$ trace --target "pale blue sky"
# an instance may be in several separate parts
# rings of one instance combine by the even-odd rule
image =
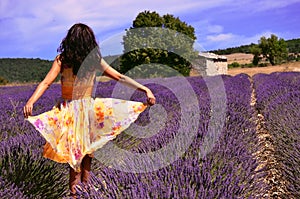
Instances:
[[[53,0],[46,1],[39,0],[0,0],[0,25],[1,29],[0,34],[0,58],[9,57],[39,58],[52,60],[57,54],[56,50],[67,31],[74,23],[80,22],[85,23],[93,28],[100,46],[103,55],[112,55],[122,53],[123,48],[120,42],[125,30],[129,28],[138,13],[146,10],[158,12],[160,15],[171,14],[179,18],[195,28],[197,39],[196,43],[200,50],[212,50],[221,49],[254,43],[257,43],[261,36],[270,36],[270,34],[276,34],[279,38],[287,39],[300,38],[300,25],[299,20],[300,0],[245,0],[241,1],[231,0],[211,0],[207,1],[179,0],[147,0],[143,1],[129,0]]]

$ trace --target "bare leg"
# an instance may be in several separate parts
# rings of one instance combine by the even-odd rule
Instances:
[[[92,157],[89,156],[91,155],[85,155],[82,161],[81,166],[82,173],[81,174],[81,181],[85,184],[87,184],[90,178],[90,174],[91,166]]]
[[[75,198],[76,198],[76,192],[75,188],[77,184],[78,185],[81,179],[81,173],[83,172],[75,172],[75,170],[71,167],[70,166],[69,184],[70,192],[72,197]]]

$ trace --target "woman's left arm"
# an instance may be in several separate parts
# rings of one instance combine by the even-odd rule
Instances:
[[[149,104],[150,105],[154,105],[156,101],[156,100],[151,90],[145,86],[137,82],[131,78],[127,76],[120,73],[113,68],[102,58],[100,64],[102,70],[104,75],[111,78],[115,80],[123,83],[135,89],[141,90],[141,91],[145,92],[147,96],[147,100]]]

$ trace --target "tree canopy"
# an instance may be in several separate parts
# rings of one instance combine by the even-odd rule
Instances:
[[[186,23],[181,21],[178,17],[168,14],[161,16],[155,12],[145,11],[138,14],[131,27],[126,32],[126,34],[123,38],[124,51],[122,56],[119,70],[123,73],[143,78],[145,77],[172,76],[177,74],[181,74],[185,76],[189,75],[191,65],[191,61],[199,54],[194,50],[193,45],[196,39],[194,28]]]
[[[288,55],[288,51],[287,46],[283,38],[278,39],[278,38],[276,35],[272,34],[270,38],[262,37],[260,38],[258,46],[261,50],[262,55],[273,65],[280,64],[284,59],[285,61]]]

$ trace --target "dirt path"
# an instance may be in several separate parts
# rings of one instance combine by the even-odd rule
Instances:
[[[256,105],[256,94],[252,78],[250,78],[252,90],[251,99],[251,106],[254,111],[253,119],[256,125],[256,135],[258,138],[258,145],[257,152],[253,153],[254,158],[258,161],[258,166],[256,170],[264,169],[263,172],[267,174],[257,180],[268,185],[269,189],[267,193],[258,193],[259,198],[272,198],[283,199],[287,198],[292,199],[296,199],[289,192],[287,188],[289,186],[289,182],[285,178],[282,172],[282,168],[281,164],[277,160],[275,156],[275,152],[274,139],[271,133],[267,129],[265,124],[264,115],[257,110]]]

